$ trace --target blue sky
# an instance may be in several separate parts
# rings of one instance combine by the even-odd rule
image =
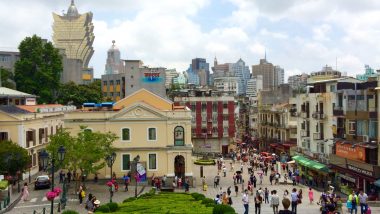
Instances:
[[[123,59],[141,59],[146,65],[175,68],[180,72],[186,69],[192,58],[203,57],[212,64],[215,55],[220,63],[235,62],[241,57],[249,66],[256,64],[264,55],[265,49],[269,61],[284,68],[287,76],[303,72],[308,73],[319,70],[326,64],[335,67],[336,59],[338,69],[350,75],[363,72],[365,63],[378,70],[380,61],[379,44],[380,33],[377,29],[380,22],[380,1],[372,0],[265,0],[141,0],[137,1],[133,0],[81,0],[75,2],[80,13],[92,11],[95,30],[94,55],[90,63],[94,68],[96,78],[104,73],[107,52],[112,40],[116,40],[116,44],[119,48]],[[20,0],[7,2],[7,7],[0,7],[0,27],[3,31],[0,35],[0,50],[16,49],[22,38],[36,34],[44,38],[51,39],[52,31],[52,12],[60,13],[68,8],[70,0]]]

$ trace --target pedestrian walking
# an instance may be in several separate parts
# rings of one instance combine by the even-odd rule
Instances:
[[[124,175],[123,177],[125,188],[126,193],[128,191],[128,187],[130,182],[130,177],[128,175]]]
[[[291,206],[293,214],[297,214],[297,210],[298,200],[299,199],[298,196],[297,189],[295,188],[293,188],[291,195]]]
[[[227,189],[227,193],[230,198],[231,192],[231,187],[230,185]]]
[[[223,166],[222,171],[223,169],[223,176],[226,177],[226,174],[227,170],[226,166]]]
[[[72,178],[72,174],[70,170],[67,172],[67,179],[68,183],[70,183]]]
[[[78,195],[78,197],[80,205],[82,205],[83,201],[83,198],[85,198],[85,190],[84,192],[83,187],[84,186],[80,185],[77,193]]]
[[[269,189],[268,191],[267,187],[265,187],[264,192],[264,203],[269,203]]]
[[[309,200],[310,204],[312,204],[314,199],[314,194],[312,189],[310,186],[308,194],[309,198]]]
[[[256,176],[253,176],[253,187],[256,188],[257,179]]]
[[[248,194],[248,190],[245,190],[242,198],[243,205],[245,210],[244,214],[248,214],[249,212],[249,201]]]
[[[275,190],[273,190],[273,193],[270,200],[270,205],[273,209],[273,213],[276,214],[278,214],[279,198],[278,194],[277,196],[277,191]]]
[[[255,204],[255,214],[260,214],[261,212],[261,204],[263,199],[261,197],[259,193],[256,193],[256,196],[254,200]]]
[[[62,169],[59,174],[59,183],[63,183],[65,176],[65,174]]]
[[[279,211],[278,213],[281,214],[293,214],[292,211],[289,210],[290,202],[291,201],[287,198],[285,198],[282,200],[282,204],[284,209]]]
[[[237,184],[235,184],[234,189],[235,187],[236,198],[238,195],[239,189]]]
[[[25,181],[22,191],[22,195],[21,200],[23,201],[27,201],[29,196],[28,185]]]
[[[358,197],[359,197],[359,199],[361,210],[361,214],[366,214],[367,212],[368,207],[367,202],[368,198],[367,194],[362,191],[364,190],[361,190]]]

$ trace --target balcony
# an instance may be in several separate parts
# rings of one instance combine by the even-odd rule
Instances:
[[[303,130],[301,130],[301,137],[309,137],[310,136],[309,131]]]
[[[312,118],[319,120],[321,120],[325,119],[325,114],[320,112],[315,112],[312,114]]]
[[[335,106],[333,110],[333,116],[344,116],[344,114],[343,107],[339,106]]]
[[[322,133],[318,133],[320,132],[316,133],[313,133],[313,140],[323,140],[323,136]]]

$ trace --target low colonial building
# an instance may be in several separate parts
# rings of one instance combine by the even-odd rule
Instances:
[[[64,106],[57,104],[52,104],[48,105],[0,105],[0,142],[4,140],[9,140],[19,145],[27,150],[32,163],[28,172],[23,174],[23,178],[36,174],[38,171],[42,170],[42,166],[38,154],[45,149],[46,146],[49,142],[49,136],[56,133],[63,125],[64,112],[70,111],[76,108],[73,106]]]
[[[97,109],[76,111],[65,115],[65,127],[69,128],[74,136],[78,133],[82,125],[87,126],[87,129],[96,132],[111,132],[116,134],[118,138],[113,144],[116,149],[116,158],[113,169],[117,177],[121,177],[131,171],[131,163],[136,156],[140,155],[140,162],[146,169],[147,177],[168,175],[168,177],[181,176],[192,177],[192,159],[191,122],[191,112],[187,107],[181,106],[174,106],[173,102],[165,99],[145,89],[141,89],[115,103],[111,109]],[[111,176],[110,169],[106,167],[98,171],[100,178],[106,178]]]

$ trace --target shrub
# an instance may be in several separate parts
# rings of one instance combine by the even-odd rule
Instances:
[[[218,204],[219,205],[215,205],[213,210],[213,214],[234,214],[236,213],[233,207],[232,207],[228,205]]]
[[[124,200],[123,199],[123,203],[127,202],[131,202],[137,199],[134,197],[130,197],[128,198]]]
[[[202,200],[206,198],[203,194],[197,193],[191,193],[192,197],[196,200],[198,200],[196,201]]]
[[[205,198],[202,200],[202,204],[206,204],[204,205],[211,204],[215,204],[214,200],[209,198]]]
[[[80,214],[78,212],[71,210],[66,210],[61,213],[63,214]]]
[[[104,205],[102,205],[95,210],[98,212],[109,213],[110,211],[110,209],[108,205],[106,204]]]
[[[115,212],[118,208],[118,204],[113,202],[108,203],[106,204],[109,208],[110,212]]]

